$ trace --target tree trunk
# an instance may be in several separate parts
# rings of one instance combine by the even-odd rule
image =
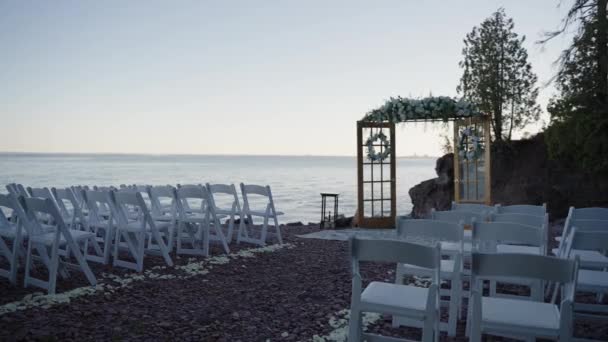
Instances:
[[[514,113],[515,107],[514,105],[515,101],[513,98],[511,105],[511,112],[510,125],[508,137],[508,140],[511,141],[514,121],[515,111]]]
[[[600,72],[599,75],[599,98],[602,105],[608,105],[608,25],[607,10],[608,0],[597,0],[598,30],[597,40],[598,46],[597,50],[598,52],[598,60]]]

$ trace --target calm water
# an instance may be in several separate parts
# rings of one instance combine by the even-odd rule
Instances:
[[[63,187],[76,184],[85,185],[154,184],[152,185],[199,183],[234,183],[238,186],[240,182],[271,186],[277,209],[284,212],[283,223],[295,221],[318,222],[320,218],[320,192],[336,192],[340,194],[340,214],[353,215],[356,209],[356,159],[352,157],[282,156],[213,156],[87,155],[51,154],[0,154],[0,192],[5,192],[4,185],[13,182],[35,187],[48,186]],[[408,190],[417,183],[435,176],[434,170],[435,160],[400,158],[397,162],[397,205],[399,214],[410,213],[411,205]]]

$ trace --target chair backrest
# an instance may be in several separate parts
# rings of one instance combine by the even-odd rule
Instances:
[[[78,185],[76,186],[71,186],[72,192],[73,192],[76,199],[81,208],[83,208],[85,207],[84,203],[84,199],[82,195],[82,191],[84,190],[88,190],[88,187],[86,186],[82,186]]]
[[[30,196],[31,197],[44,198],[48,198],[53,200],[54,202],[54,198],[50,189],[46,187],[40,188],[36,188],[28,187],[27,190]]]
[[[569,226],[572,228],[576,228],[580,231],[608,231],[608,220],[586,220],[582,219],[580,220],[571,220]]]
[[[509,243],[514,244],[536,246],[544,249],[546,242],[546,236],[545,231],[537,227],[508,222],[476,222],[473,226],[472,240],[473,240],[474,249],[479,250],[483,250],[487,248],[494,248],[497,243]]]
[[[11,216],[11,220],[15,220],[20,221],[19,211],[21,211],[23,216],[22,208],[21,207],[16,196],[11,193],[7,194],[0,194],[0,229],[7,229],[13,226],[16,222],[8,220]]]
[[[11,198],[12,194],[0,194],[0,229],[7,228],[11,226],[11,224],[7,216],[12,216],[14,210],[12,207],[13,204]]]
[[[62,189],[52,188],[52,192],[54,196],[60,212],[65,218],[71,218],[72,224],[75,224],[78,219],[80,225],[84,228],[88,230],[87,222],[83,213],[82,208],[77,199],[72,189],[68,187],[69,188]]]
[[[578,265],[578,259],[574,260],[563,259],[549,256],[542,256],[538,255],[509,253],[505,254],[499,253],[472,253],[472,261],[471,272],[474,277],[486,279],[493,279],[507,277],[512,277],[541,280],[573,285],[577,277]]]
[[[4,187],[7,189],[8,193],[13,195],[15,196],[19,196],[23,194],[20,194],[18,188],[17,189],[17,184],[13,183],[9,183],[11,184],[8,184]]]
[[[546,208],[546,203],[540,205],[531,205],[527,204],[509,205],[503,206],[499,204],[496,205],[496,212],[499,214],[525,214],[530,215],[543,216],[547,213]]]
[[[400,236],[413,236],[430,237],[442,241],[450,241],[463,242],[464,227],[463,224],[459,223],[440,221],[420,219],[399,219],[397,226],[397,234]]]
[[[352,237],[349,240],[351,258],[353,262],[366,261],[404,263],[426,268],[439,269],[441,253],[439,242],[435,247],[431,247],[403,241],[392,240],[364,239]]]
[[[180,185],[176,192],[177,200],[177,205],[178,213],[183,220],[187,214],[195,211],[198,212],[204,213],[207,211],[209,202],[209,196],[206,188],[201,185]],[[191,207],[196,204],[196,209]],[[191,200],[195,200],[196,203],[192,203]]]
[[[177,195],[176,190],[173,186],[168,185],[164,186],[152,186],[148,187],[148,195],[150,199],[151,205],[151,210],[153,214],[158,216],[163,215],[165,206],[163,206],[163,202],[169,201],[169,205],[171,209],[171,212],[173,212],[176,202]]]
[[[55,203],[50,198],[32,197],[28,197],[28,198],[21,196],[19,200],[25,216],[20,218],[23,222],[25,228],[30,236],[38,235],[46,231],[42,228],[41,217],[50,217],[52,220],[44,220],[45,224],[47,224],[51,221],[60,230],[66,230],[66,225]]]
[[[70,188],[60,189],[54,187],[50,190],[55,199],[61,214],[65,217],[68,216],[72,216],[70,210],[74,211],[80,209],[75,196]]]
[[[243,210],[247,212],[251,207],[251,199],[248,195],[257,195],[262,196],[267,198],[265,210],[275,211],[274,203],[270,186],[251,185],[253,184],[245,185],[244,183],[240,183],[241,190],[243,202]]]
[[[608,230],[602,231],[580,231],[574,226],[568,238],[566,250],[566,257],[571,257],[571,250],[575,249],[580,250],[590,250],[604,252],[608,249]]]
[[[109,216],[116,212],[113,201],[111,199],[110,191],[83,190],[82,195],[85,203],[88,209],[88,218],[91,223],[95,222],[96,223],[104,222],[104,216],[107,215]]]
[[[111,186],[93,186],[93,190],[98,191],[105,191],[118,190],[115,187]]]
[[[110,197],[113,201],[115,211],[113,214],[117,217],[117,222],[122,225],[127,225],[132,217],[129,213],[133,212],[137,212],[139,215],[138,219],[141,219],[142,227],[144,230],[146,222],[152,225],[154,224],[150,217],[150,212],[140,192],[124,191],[110,191]]]
[[[225,184],[215,184],[205,183],[210,196],[210,199],[215,207],[217,207],[217,199],[216,194],[221,194],[230,196],[230,205],[232,210],[240,209],[240,205],[236,188],[233,184],[229,185]],[[228,196],[219,196],[221,201],[223,199],[227,200],[226,197]]]
[[[486,204],[470,203],[457,203],[453,201],[452,203],[451,210],[456,211],[463,211],[479,213],[483,213],[487,214],[491,212],[495,209],[493,206],[485,205]]]
[[[9,193],[10,193],[17,197],[19,196],[30,197],[30,195],[23,185],[15,183],[11,183],[5,186]]]
[[[487,220],[487,216],[485,212],[454,211],[437,211],[433,209],[431,211],[431,218],[432,220],[448,222],[457,223],[472,224],[475,222],[484,222]]]
[[[495,214],[491,215],[491,222],[505,222],[516,223],[536,227],[540,229],[545,229],[548,225],[548,214],[546,213],[542,215],[536,215],[513,213],[505,213],[501,214]]]
[[[571,213],[572,219],[579,220],[608,220],[608,208],[595,207],[583,208],[577,208],[571,207],[569,213],[569,217]]]

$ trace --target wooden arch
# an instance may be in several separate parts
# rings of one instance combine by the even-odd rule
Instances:
[[[454,122],[453,144],[454,148],[454,192],[456,202],[467,203],[480,203],[491,204],[491,180],[490,117],[474,110],[471,104],[461,102],[446,97],[418,99],[406,99],[398,97],[390,99],[381,107],[368,113],[363,120],[357,122],[357,208],[356,221],[359,226],[369,228],[387,228],[394,227],[397,214],[396,173],[395,123],[412,122],[445,122],[450,121]],[[472,130],[482,147],[483,152],[472,157],[457,148],[461,147],[465,152],[471,148],[471,139],[460,139],[466,129]],[[387,145],[377,138],[381,134],[389,144],[390,154],[384,159],[374,159],[370,155],[370,145],[374,148],[374,152],[380,154],[386,151]]]

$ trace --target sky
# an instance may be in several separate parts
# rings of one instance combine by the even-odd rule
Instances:
[[[548,0],[510,0],[412,1],[408,0],[350,1],[231,0],[221,1],[112,1],[56,1],[4,0],[0,2],[0,151],[13,152],[314,155],[355,155],[356,122],[391,96],[421,97],[432,95],[454,96],[462,70],[458,68],[465,34],[502,5],[515,22],[515,31],[527,37],[525,45],[542,87],[539,101],[544,108],[555,89],[545,84],[556,71],[553,62],[569,40],[561,37],[543,47],[534,43],[546,31],[557,29],[570,1]],[[440,124],[401,124],[397,130],[397,155],[440,155],[441,135],[448,130]],[[526,131],[535,132],[543,126],[541,122]]]

